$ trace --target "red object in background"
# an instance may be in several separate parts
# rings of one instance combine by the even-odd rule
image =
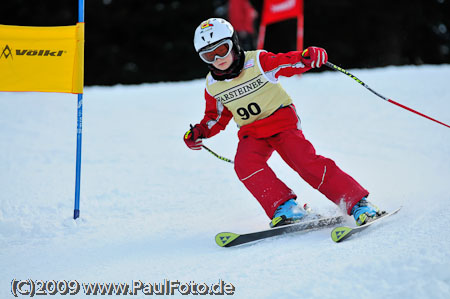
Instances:
[[[259,30],[258,41],[257,49],[262,49],[264,46],[264,42],[266,26],[270,24],[293,18],[297,18],[297,50],[299,51],[303,49],[304,20],[303,11],[303,0],[264,0],[261,22]]]
[[[258,14],[251,4],[249,0],[229,0],[229,20],[233,26],[238,36],[240,44],[243,49],[247,51],[255,49],[256,43],[256,38],[255,33],[254,22]]]
[[[229,0],[229,20],[232,25],[237,32],[246,32],[254,35],[254,31],[253,22],[257,16],[257,12],[250,3],[249,0]]]

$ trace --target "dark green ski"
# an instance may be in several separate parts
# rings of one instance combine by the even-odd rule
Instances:
[[[351,227],[343,226],[334,228],[332,232],[331,231],[331,236],[332,240],[336,242],[340,242],[346,239],[352,235],[358,232],[360,232],[366,229],[372,225],[385,219],[395,214],[400,211],[401,207],[396,210],[390,213],[386,213],[384,214],[378,218],[368,223],[361,226]]]
[[[337,217],[324,218],[307,221],[301,221],[301,222],[265,230],[261,231],[244,234],[240,234],[228,232],[223,232],[216,235],[215,240],[217,244],[222,247],[230,247],[243,244],[277,236],[291,233],[304,231],[315,230],[335,225],[343,222],[344,218],[343,216],[335,216]]]

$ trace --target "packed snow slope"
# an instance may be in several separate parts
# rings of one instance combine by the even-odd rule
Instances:
[[[76,134],[76,95],[29,93],[0,93],[0,298],[12,298],[11,285],[12,280],[100,282],[131,283],[138,280],[154,284],[169,280],[189,284],[213,284],[222,280],[235,286],[235,298],[450,298],[450,129],[383,101],[343,74],[329,71],[280,80],[297,105],[305,136],[314,144],[318,153],[331,158],[371,192],[370,201],[388,211],[404,206],[398,215],[339,244],[332,243],[329,229],[280,237],[234,248],[220,248],[214,242],[215,234],[222,231],[246,232],[268,228],[269,221],[261,208],[235,176],[233,166],[204,151],[190,151],[181,139],[185,131],[202,118],[204,81],[85,88],[81,193],[81,218],[72,220],[74,194]],[[450,65],[392,67],[370,70],[349,70],[380,93],[446,123],[450,123]],[[307,202],[315,211],[325,215],[339,214],[339,209],[318,192],[303,182],[275,153],[268,162],[274,170],[298,195],[300,204]],[[224,132],[203,143],[223,156],[233,158],[237,145],[236,126],[232,120]],[[146,297],[139,292],[131,298]],[[77,297],[85,296],[81,287]]]

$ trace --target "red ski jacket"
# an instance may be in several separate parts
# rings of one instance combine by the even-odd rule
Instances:
[[[252,136],[256,138],[265,138],[289,129],[296,128],[300,129],[300,121],[295,110],[294,104],[280,109],[271,115],[265,118],[241,127],[238,133],[239,139],[248,136]],[[301,74],[311,69],[310,66],[298,67],[298,62],[302,62],[302,51],[294,51],[286,53],[280,53],[276,54],[269,52],[262,51],[259,57],[260,65],[264,73],[271,72],[277,79],[279,76],[292,77],[290,76]],[[201,130],[201,135],[205,138],[209,138],[217,134],[226,127],[229,122],[233,117],[232,113],[228,109],[222,105],[217,105],[217,100],[205,90],[205,95],[206,105],[204,118],[196,127]],[[296,63],[297,67],[293,67]]]

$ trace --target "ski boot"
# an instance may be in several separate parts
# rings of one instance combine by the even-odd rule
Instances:
[[[275,212],[271,222],[270,223],[270,227],[272,228],[297,222],[306,216],[307,212],[298,205],[295,199],[290,199],[278,207]]]
[[[351,214],[354,218],[358,227],[374,220],[378,217],[385,213],[385,211],[381,211],[374,205],[369,202],[366,197],[363,197],[359,202],[355,204],[351,211]]]

